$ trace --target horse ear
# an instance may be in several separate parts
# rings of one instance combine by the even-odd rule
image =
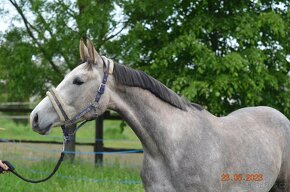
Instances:
[[[91,40],[88,40],[87,43],[88,48],[89,58],[88,60],[90,64],[96,65],[102,62],[102,58],[101,57],[94,47],[94,46]]]
[[[80,41],[79,48],[81,61],[84,62],[88,60],[89,56],[88,50],[82,39]]]

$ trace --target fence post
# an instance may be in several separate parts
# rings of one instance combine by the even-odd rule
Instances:
[[[65,151],[70,151],[75,152],[75,146],[76,138],[75,134],[71,136],[70,137],[70,142],[65,144]],[[74,161],[75,157],[75,153],[68,153],[70,154],[65,154],[65,159],[72,163]],[[67,127],[67,129],[71,129],[76,128],[77,125],[75,124],[72,125]]]
[[[96,119],[95,137],[94,153],[95,152],[103,152],[103,126],[104,116],[102,115]],[[103,164],[103,154],[95,154],[95,165],[100,166],[104,165]]]

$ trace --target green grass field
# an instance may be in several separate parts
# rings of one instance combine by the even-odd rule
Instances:
[[[46,182],[38,184],[31,184],[23,182],[11,174],[6,174],[0,175],[0,191],[3,192],[60,192],[64,191],[75,192],[91,192],[95,191],[102,192],[126,192],[131,191],[138,192],[143,190],[139,175],[139,170],[135,168],[120,168],[118,165],[109,167],[95,167],[91,164],[87,164],[83,162],[76,162],[72,164],[64,162],[55,176]],[[39,179],[41,177],[45,177],[52,170],[54,163],[50,161],[41,161],[33,164],[24,164],[26,167],[17,167],[17,172],[24,174],[29,178]]]
[[[77,155],[74,163],[64,162],[55,176],[50,180],[44,183],[38,184],[29,184],[22,181],[11,174],[0,175],[0,192],[36,192],[81,191],[87,192],[94,191],[103,192],[144,191],[141,182],[139,174],[140,170],[140,166],[133,166],[134,163],[141,166],[140,154],[136,160],[136,155],[104,155],[104,167],[95,167],[93,161],[94,155]],[[16,167],[18,172],[30,178],[38,179],[46,176],[53,168],[59,156],[59,152],[47,154],[45,150],[61,150],[61,145],[37,144],[26,144],[0,143],[0,159],[6,159],[12,162]],[[0,129],[0,138],[9,139],[40,140],[47,140],[61,141],[62,134],[60,128],[54,128],[52,132],[49,136],[42,136],[32,131],[29,125],[19,124],[7,119],[0,119],[0,127],[5,130]],[[126,127],[122,133],[120,130],[120,121],[105,121],[104,128],[105,147],[130,148],[141,149],[141,145],[138,139],[130,128]],[[94,142],[94,122],[90,122],[78,131],[76,139],[79,142]],[[92,147],[86,146],[78,147],[76,151],[87,151],[92,152]]]

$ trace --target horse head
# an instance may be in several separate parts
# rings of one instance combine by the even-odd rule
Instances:
[[[101,85],[105,74],[110,74],[113,70],[113,62],[109,59],[100,56],[89,39],[87,43],[88,48],[81,39],[80,44],[80,54],[81,62],[77,67],[67,74],[60,84],[56,87],[47,92],[47,96],[35,107],[30,116],[30,122],[33,130],[41,134],[48,134],[53,126],[59,125],[63,125],[66,123],[78,114],[85,108],[93,103],[97,92],[98,92],[98,86]],[[110,99],[110,85],[112,85],[111,79],[109,78],[106,88],[100,99],[96,108],[84,114],[79,120],[85,119],[86,120],[92,119],[101,114],[107,109]]]

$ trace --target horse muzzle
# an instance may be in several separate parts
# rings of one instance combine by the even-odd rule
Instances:
[[[40,134],[45,134],[49,133],[50,130],[53,125],[57,122],[59,122],[59,118],[54,109],[48,97],[46,97],[39,103],[31,113],[30,116],[30,123],[33,130],[34,131]]]

